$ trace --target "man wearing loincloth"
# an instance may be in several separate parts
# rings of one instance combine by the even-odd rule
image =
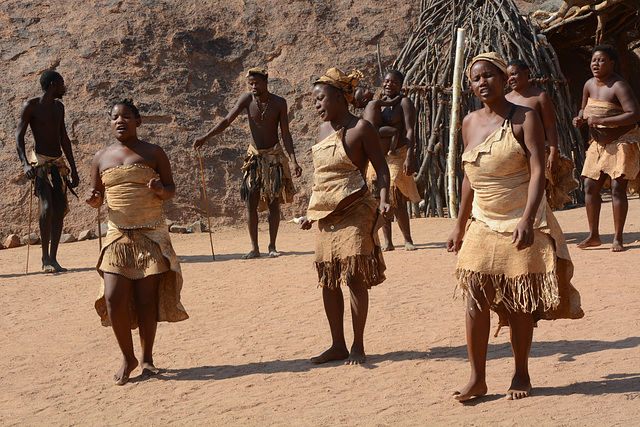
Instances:
[[[377,236],[377,232],[385,216],[390,214],[391,207],[387,202],[389,183],[389,172],[381,150],[376,129],[366,120],[360,119],[349,112],[348,103],[352,103],[354,90],[362,74],[357,71],[346,74],[336,68],[331,68],[314,83],[313,96],[315,107],[323,122],[319,129],[318,142],[312,148],[315,171],[311,197],[307,214],[300,223],[301,229],[310,229],[313,222],[318,221],[318,231],[316,240],[315,261],[319,284],[322,288],[324,307],[329,323],[332,339],[332,346],[322,354],[310,360],[314,363],[323,363],[334,360],[346,360],[346,364],[360,364],[365,362],[363,337],[368,311],[368,289],[384,281],[385,266]],[[354,336],[351,352],[346,349],[343,326],[344,303],[341,286],[349,286]],[[368,190],[364,177],[366,167],[370,161],[379,176],[380,202],[376,201]]]
[[[385,106],[381,113],[383,129],[387,127],[395,128],[398,132],[397,136],[380,133],[380,139],[390,173],[389,201],[394,208],[394,213],[405,241],[405,250],[415,250],[410,231],[410,222],[406,204],[407,200],[416,203],[421,199],[413,175],[415,171],[414,158],[415,137],[414,133],[416,118],[415,107],[409,98],[400,94],[404,77],[402,73],[396,70],[391,70],[384,77],[384,100],[391,101],[400,96],[400,101],[391,106]],[[382,251],[391,251],[395,249],[392,242],[391,219],[385,221],[382,227],[384,241]],[[377,178],[375,172],[370,167],[367,173],[367,180],[373,191],[377,195]]]
[[[225,118],[205,135],[195,140],[194,148],[198,149],[210,138],[224,131],[243,110],[247,111],[252,138],[243,167],[243,176],[241,188],[241,199],[247,201],[247,219],[252,248],[243,258],[248,259],[260,257],[258,242],[258,212],[269,210],[269,225],[270,241],[268,249],[270,257],[276,257],[280,255],[276,248],[276,239],[280,221],[280,203],[289,203],[293,201],[294,190],[288,161],[279,143],[278,130],[279,125],[283,142],[293,169],[295,177],[301,177],[302,170],[296,160],[292,139],[289,129],[286,100],[268,91],[268,71],[261,68],[250,68],[246,75],[251,91],[243,94]]]
[[[529,396],[531,389],[528,361],[535,322],[542,319],[579,318],[584,315],[580,307],[580,296],[570,283],[573,267],[564,236],[544,197],[544,132],[542,123],[534,110],[508,102],[503,94],[506,81],[506,65],[498,55],[492,52],[475,56],[466,68],[471,88],[484,107],[467,115],[461,124],[464,147],[462,158],[465,173],[463,181],[459,216],[455,228],[447,242],[447,250],[458,254],[456,278],[466,300],[466,334],[471,373],[468,384],[452,395],[461,402],[487,394],[486,363],[490,324],[490,308],[498,312],[500,325],[509,325],[515,368],[507,396],[511,400]]]
[[[508,83],[512,90],[506,95],[506,99],[515,104],[531,108],[537,112],[543,124],[547,146],[547,154],[545,174],[546,179],[545,192],[550,208],[558,208],[572,200],[568,193],[579,187],[573,176],[574,164],[569,158],[559,156],[558,143],[558,135],[554,108],[551,99],[546,91],[530,84],[530,70],[528,65],[520,59],[510,61],[507,67]]]
[[[601,206],[600,192],[606,182],[610,178],[615,233],[611,250],[615,252],[623,251],[623,231],[628,209],[627,191],[629,182],[635,179],[640,171],[640,151],[638,147],[640,140],[640,132],[637,123],[640,118],[640,108],[631,88],[623,78],[614,72],[614,66],[617,59],[617,51],[612,46],[604,45],[594,48],[590,65],[593,77],[585,83],[583,91],[582,107],[573,121],[574,126],[580,127],[587,122],[591,138],[590,146],[587,152],[583,169],[581,174],[584,179],[586,209],[589,226],[589,236],[577,246],[582,249],[601,245],[599,233],[599,218]]]
[[[42,246],[42,270],[47,273],[68,271],[57,262],[57,251],[62,231],[64,217],[68,211],[66,188],[72,189],[78,186],[79,178],[74,159],[70,140],[64,122],[65,110],[61,100],[66,90],[62,76],[55,71],[47,70],[41,74],[40,83],[44,94],[24,102],[16,133],[16,144],[18,153],[25,175],[28,179],[35,179],[35,193],[39,200],[39,222]],[[34,139],[34,150],[28,160],[25,148],[25,133],[30,125]],[[70,167],[65,164],[63,153]]]

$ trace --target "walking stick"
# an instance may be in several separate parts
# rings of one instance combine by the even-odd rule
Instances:
[[[28,275],[29,256],[30,248],[31,227],[32,215],[32,202],[34,190],[34,181],[32,178],[31,182],[30,191],[29,213],[28,224],[27,248],[27,253],[25,270],[25,274]]]
[[[208,203],[206,189],[203,166],[199,147],[197,150],[198,154],[201,171],[204,196],[207,216],[208,222],[209,233],[212,256],[213,261],[215,261],[215,257],[212,239],[212,234],[208,207]]]

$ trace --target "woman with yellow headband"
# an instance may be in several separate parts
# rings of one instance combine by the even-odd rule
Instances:
[[[472,90],[485,107],[467,115],[462,123],[464,176],[459,216],[456,226],[447,243],[447,250],[458,254],[456,274],[459,286],[467,301],[466,314],[466,330],[468,353],[471,366],[471,378],[467,385],[453,394],[456,400],[463,401],[487,394],[485,371],[490,325],[490,308],[498,312],[500,325],[509,325],[516,370],[506,396],[511,400],[529,396],[532,387],[528,369],[528,359],[532,341],[534,324],[541,319],[578,318],[583,316],[579,295],[570,283],[573,268],[563,234],[544,197],[545,140],[542,122],[534,109],[515,105],[506,100],[504,90],[507,78],[505,62],[493,52],[474,57],[466,70]]]

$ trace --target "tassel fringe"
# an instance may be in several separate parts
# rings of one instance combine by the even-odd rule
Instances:
[[[483,295],[486,297],[485,286],[492,286],[495,290],[495,297],[493,304],[503,303],[508,311],[531,313],[540,309],[547,311],[557,308],[559,303],[558,279],[555,271],[543,273],[527,274],[509,278],[502,275],[490,275],[467,270],[457,270],[456,275],[458,282],[455,290],[460,289],[464,299],[471,297],[475,303],[477,308],[480,309],[479,301],[474,297],[471,288],[473,283],[481,283]]]
[[[352,277],[357,274],[361,274],[368,288],[383,281],[385,276],[379,272],[380,263],[375,255],[355,255],[342,259],[334,259],[333,261],[319,262],[315,262],[314,264],[318,274],[319,286],[331,289],[335,289],[343,285],[348,287]]]

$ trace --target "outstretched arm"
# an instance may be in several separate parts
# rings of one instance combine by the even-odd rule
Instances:
[[[63,151],[71,169],[71,176],[72,180],[70,185],[72,189],[79,185],[79,176],[77,171],[72,149],[71,142],[66,130],[65,121],[65,117],[64,106],[60,103],[61,107],[62,105],[63,113],[62,118],[60,124],[60,133],[61,137],[60,141],[61,147]]]
[[[229,112],[225,118],[215,126],[206,134],[196,139],[194,143],[194,149],[198,149],[210,138],[224,131],[237,117],[243,109],[247,108],[251,100],[251,93],[244,93],[238,100],[234,106]]]
[[[407,175],[412,175],[415,171],[414,159],[415,137],[416,111],[414,105],[408,97],[403,97],[401,104],[403,111],[403,118],[404,122],[407,151],[406,158],[403,167],[403,172]]]
[[[32,111],[33,108],[28,100],[23,105],[15,136],[18,155],[22,165],[25,176],[29,179],[33,179],[36,173],[35,169],[30,164],[27,158],[25,150],[25,142],[24,138],[31,119]]]
[[[294,150],[293,142],[292,137],[290,133],[288,120],[286,100],[283,100],[279,113],[280,126],[283,142],[286,150],[288,154],[295,177],[300,177],[302,173],[302,169],[297,162]]]

